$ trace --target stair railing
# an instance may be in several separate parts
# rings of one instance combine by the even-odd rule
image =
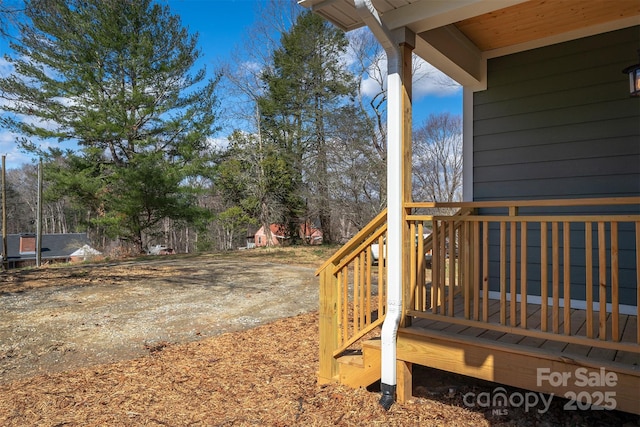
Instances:
[[[385,209],[340,249],[315,272],[320,278],[320,366],[318,375],[319,383],[332,382],[338,373],[336,358],[355,342],[382,324],[386,311],[386,297],[385,244],[387,232],[387,217]]]

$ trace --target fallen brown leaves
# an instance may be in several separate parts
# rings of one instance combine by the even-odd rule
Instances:
[[[210,426],[253,425],[286,426],[296,425],[313,426],[339,425],[346,426],[379,425],[392,426],[467,425],[489,425],[481,414],[427,399],[417,398],[404,405],[396,404],[386,413],[378,403],[379,394],[335,385],[317,386],[318,346],[317,312],[280,320],[270,324],[241,332],[231,333],[193,343],[167,346],[142,358],[68,372],[33,377],[0,386],[0,426],[97,426],[102,425],[143,426]]]

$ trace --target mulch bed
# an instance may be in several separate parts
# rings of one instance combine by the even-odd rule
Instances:
[[[226,334],[196,342],[181,344],[162,343],[148,348],[149,355],[141,358],[67,372],[37,376],[0,385],[0,426],[294,426],[437,426],[529,425],[591,425],[588,418],[576,419],[574,414],[566,418],[552,418],[492,419],[485,414],[462,407],[459,396],[448,401],[446,395],[415,397],[405,404],[395,403],[387,413],[378,403],[379,393],[363,389],[355,390],[336,385],[318,386],[316,382],[318,363],[318,313],[300,315],[244,331]],[[442,381],[445,392],[449,390],[447,382]],[[425,383],[421,386],[428,392],[430,387]]]
[[[67,372],[32,377],[0,386],[0,425],[5,426],[215,426],[266,425],[270,426],[383,425],[393,426],[428,425],[489,425],[482,415],[464,409],[425,399],[416,399],[411,403],[403,405],[395,404],[388,413],[378,405],[379,394],[362,389],[356,390],[334,385],[319,387],[316,382],[318,359],[318,342],[317,312],[286,319],[245,331],[225,334],[198,342],[152,347],[147,357]]]

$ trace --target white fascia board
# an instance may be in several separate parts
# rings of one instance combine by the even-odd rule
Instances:
[[[393,29],[406,26],[416,33],[422,32],[460,21],[528,1],[529,0],[422,0],[407,5],[388,12],[384,14],[383,19],[388,28]]]
[[[312,9],[312,10],[316,9],[320,9],[324,7],[326,7],[340,0],[298,0],[297,2],[300,6]]]
[[[352,31],[365,25],[361,18],[357,14],[352,0],[298,0],[299,5],[309,9],[313,12],[321,16],[338,28],[346,32]]]
[[[468,87],[475,91],[486,89],[486,66],[487,62],[481,51],[458,30],[452,25],[417,34],[415,53],[427,62],[441,71],[463,86]]]
[[[320,0],[322,1],[315,2],[311,7],[312,11],[322,9],[327,7],[330,6],[340,0]],[[298,3],[305,3],[305,1],[303,0],[304,1]]]

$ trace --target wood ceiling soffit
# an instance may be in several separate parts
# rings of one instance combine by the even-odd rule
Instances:
[[[403,7],[394,9],[383,15],[383,19],[390,29],[407,26],[417,33],[423,32],[457,22],[477,15],[487,13],[502,8],[516,4],[521,3],[526,0],[503,0],[499,2],[482,2],[478,3],[478,0],[460,0],[456,1],[415,1]]]
[[[577,0],[563,0],[541,1],[527,2],[461,21],[455,24],[457,28],[478,46],[483,51],[501,48],[528,42],[532,40],[548,37],[608,22],[640,15],[640,0],[593,1]],[[566,7],[561,9],[557,7],[560,2]]]

